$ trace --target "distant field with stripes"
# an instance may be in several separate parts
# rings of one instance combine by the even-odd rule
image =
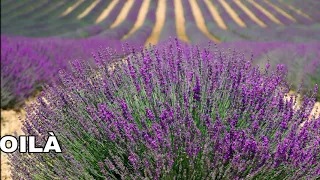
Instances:
[[[217,42],[247,40],[262,40],[306,41],[319,39],[320,1],[278,0],[25,0],[21,1],[7,0],[1,0],[1,28],[2,34],[19,35],[23,36],[40,37],[54,36],[76,38],[99,36],[122,40],[136,40],[145,41],[145,45],[149,43],[155,44],[170,37],[177,37],[185,42],[198,43],[210,40]]]

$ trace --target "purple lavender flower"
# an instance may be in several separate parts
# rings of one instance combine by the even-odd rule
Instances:
[[[198,46],[187,45],[176,41],[170,41],[165,44],[134,52],[127,57],[127,62],[116,66],[114,70],[106,72],[102,65],[110,59],[99,58],[95,67],[75,61],[71,64],[78,73],[61,72],[59,83],[48,86],[37,102],[29,107],[23,129],[27,135],[32,134],[41,137],[40,145],[45,143],[46,135],[42,132],[54,131],[62,146],[64,154],[23,154],[15,153],[10,156],[13,173],[12,177],[49,179],[56,178],[96,179],[100,178],[127,179],[145,178],[150,179],[259,179],[315,179],[319,177],[320,143],[320,119],[308,119],[315,100],[314,96],[305,96],[303,106],[299,109],[292,108],[293,100],[284,101],[283,96],[289,91],[286,76],[287,69],[282,65],[278,65],[274,68],[263,68],[263,72],[240,52],[235,51],[222,51],[210,48],[203,49]],[[101,54],[101,57],[111,57],[111,54]],[[45,98],[49,104],[42,103],[41,98]],[[137,86],[142,88],[138,91],[134,90]],[[314,88],[315,93],[319,87]]]
[[[102,45],[104,46],[107,44],[113,45],[113,48],[120,50],[123,44],[118,41],[112,40],[106,41],[102,39],[94,38],[79,40],[52,38],[46,38],[40,39],[21,37],[13,37],[1,35],[1,98],[1,108],[18,108],[22,106],[25,100],[38,90],[41,89],[44,84],[51,84],[58,79],[59,70],[72,71],[75,73],[80,74],[84,73],[79,60],[74,61],[72,69],[68,67],[68,62],[77,58],[89,58],[91,52],[95,50]],[[110,57],[110,62],[115,59],[119,59],[119,57]]]

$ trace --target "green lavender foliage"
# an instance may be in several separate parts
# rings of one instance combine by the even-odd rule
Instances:
[[[10,162],[13,168],[12,175],[14,179],[22,178],[29,179],[318,179],[320,172],[320,155],[319,136],[320,118],[306,122],[315,101],[316,87],[310,97],[306,97],[301,109],[293,109],[294,102],[293,97],[288,101],[283,100],[284,94],[288,92],[284,65],[280,65],[272,72],[269,64],[262,70],[246,59],[242,54],[235,51],[222,52],[217,49],[210,51],[211,47],[202,48],[185,45],[176,40],[158,46],[145,49],[130,49],[132,53],[113,69],[109,69],[112,64],[108,60],[118,53],[100,51],[94,57],[98,69],[94,68],[84,61],[75,60],[72,64],[72,73],[61,71],[59,75],[61,84],[47,87],[36,103],[28,107],[23,129],[26,134],[38,135],[39,145],[44,144],[49,130],[55,132],[63,150],[62,154],[51,153],[47,154],[23,154],[15,153],[10,156]]]

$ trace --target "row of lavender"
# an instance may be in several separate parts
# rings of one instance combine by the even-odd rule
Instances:
[[[112,38],[120,39],[128,33],[136,21],[141,8],[143,1],[138,1],[133,4],[126,19],[115,28],[110,29],[110,25],[115,21],[122,10],[125,1],[119,1],[111,11],[107,18],[100,23],[94,25],[95,21],[104,10],[110,5],[110,1],[102,1],[95,6],[85,18],[79,19],[78,17],[88,6],[92,5],[92,2],[86,1],[81,4],[73,11],[64,17],[59,15],[76,2],[68,1],[65,3],[50,1],[37,6],[32,11],[27,11],[27,14],[21,13],[19,10],[23,11],[25,7],[29,5],[31,10],[34,5],[33,3],[25,3],[19,2],[17,8],[8,8],[7,12],[3,13],[4,20],[1,26],[2,32],[6,33],[21,34],[29,36],[51,36],[76,37],[101,36]],[[215,0],[212,3],[221,16],[228,29],[223,29],[217,25],[210,12],[207,5],[204,1],[196,1],[201,10],[207,26],[211,33],[223,41],[235,41],[239,39],[254,40],[259,40],[278,39],[294,41],[310,40],[311,35],[317,36],[319,18],[316,11],[309,8],[300,3],[293,3],[294,7],[286,3],[275,1],[267,2],[260,0],[256,2],[273,15],[279,20],[280,24],[273,20],[251,3],[245,1],[241,1],[243,5],[249,9],[255,16],[267,26],[267,28],[261,28],[235,1],[227,1],[227,5],[231,7],[247,27],[241,27],[230,15],[219,1]],[[175,18],[170,18],[175,16],[174,9],[174,3],[171,1],[166,1],[166,24],[171,23],[171,32],[166,28],[162,29],[164,36],[176,36],[175,29]],[[146,31],[146,29],[151,32],[155,21],[155,13],[158,6],[158,1],[151,1],[148,10],[147,21],[152,23],[146,23],[141,27],[140,31]],[[183,9],[185,18],[190,19],[193,15],[189,8],[190,3],[185,1]],[[287,14],[285,15],[278,11],[268,3],[271,3]],[[186,27],[195,26],[194,22],[187,22]],[[197,39],[192,32],[187,34],[192,39]],[[313,26],[310,30],[305,30],[304,25]],[[136,34],[131,34],[132,38],[135,38]],[[26,22],[22,20],[26,18]],[[271,32],[269,28],[273,28]]]
[[[278,42],[246,42],[222,43],[219,47],[228,48],[235,48],[243,52],[247,57],[251,55],[254,60],[253,63],[262,67],[265,65],[266,61],[270,61],[271,67],[275,68],[277,64],[283,64],[287,72],[287,79],[290,84],[291,82],[291,89],[296,90],[300,89],[304,94],[314,86],[320,82],[320,45],[319,41],[312,41],[314,42],[300,43]],[[320,94],[318,94],[316,99],[320,100]]]
[[[52,83],[58,76],[58,72],[61,68],[67,70],[69,66],[69,61],[74,60],[78,58],[82,58],[90,61],[91,53],[92,52],[101,47],[101,48],[110,47],[118,51],[122,51],[122,42],[96,38],[76,40],[53,38],[43,38],[39,39],[33,38],[19,37],[1,36],[1,108],[6,108],[19,107],[23,104],[24,100],[31,95],[45,83]],[[117,57],[109,57],[110,60]]]
[[[104,21],[102,23],[77,29],[75,32],[71,31],[71,32],[60,35],[58,37],[74,38],[89,37],[93,36],[97,37],[101,37],[120,40],[124,38],[128,34],[135,24],[137,20],[139,11],[142,4],[142,2],[137,2],[133,4],[132,9],[128,14],[126,19],[120,24],[114,28],[110,28],[110,27],[117,17],[122,6],[123,6],[124,2],[119,2],[115,7],[108,16],[108,18]],[[134,40],[145,41],[150,36],[154,26],[156,19],[156,15],[157,1],[151,1],[147,10],[148,11],[145,19],[141,27],[137,30],[130,36],[125,39],[127,41]]]
[[[97,38],[78,40],[70,40],[54,38],[37,39],[18,37],[1,36],[2,49],[1,54],[1,108],[20,106],[24,101],[27,98],[44,83],[49,83],[57,77],[57,72],[61,69],[68,69],[68,65],[69,61],[79,58],[89,59],[92,51],[94,51],[100,46],[104,48],[110,46],[120,51],[123,43],[115,40]],[[218,46],[224,48],[236,48],[244,52],[249,57],[252,52],[255,60],[254,63],[259,64],[269,58],[272,65],[279,63],[285,64],[289,71],[288,78],[289,82],[292,83],[293,89],[297,89],[301,84],[309,90],[316,82],[320,82],[320,67],[319,52],[320,46],[318,42],[301,43],[265,42],[237,42],[233,43],[222,43]],[[138,43],[139,35],[136,40],[132,39],[128,44],[135,44],[140,47],[143,43]],[[198,43],[207,43],[207,39],[203,38],[204,40]],[[140,38],[147,37],[142,32]],[[200,31],[198,37],[200,37],[201,33]]]
[[[198,1],[197,3],[202,12],[203,17],[207,27],[211,34],[221,41],[223,42],[247,40],[256,41],[288,41],[292,42],[311,41],[316,39],[320,39],[319,32],[319,25],[307,18],[296,13],[292,14],[293,18],[299,19],[295,22],[282,15],[280,21],[286,22],[290,20],[282,26],[272,21],[263,13],[249,3],[244,2],[245,5],[250,8],[253,13],[258,14],[257,18],[262,18],[262,21],[269,27],[265,28],[259,27],[247,14],[242,12],[234,2],[228,2],[233,9],[239,14],[241,19],[246,23],[247,27],[241,28],[224,9],[221,4],[216,2],[214,5],[221,14],[222,19],[224,19],[228,29],[223,29],[217,26],[217,25],[204,1]],[[110,24],[118,13],[116,9],[111,12],[109,16],[109,20],[101,24],[77,30],[77,33],[69,33],[62,36],[65,37],[70,37],[93,36],[106,37],[114,39],[120,39],[128,33],[137,19],[135,15],[138,14],[139,8],[139,3],[135,3],[133,10],[129,14],[127,19],[117,27],[113,29],[109,29]],[[191,4],[186,1],[183,8],[185,19],[186,21],[184,25],[187,31],[186,33],[192,43],[197,43],[206,41],[208,38],[198,27],[195,18],[200,18],[193,15]],[[130,36],[129,39],[135,39],[139,38],[141,41],[145,41],[151,35],[156,17],[157,2],[152,2],[149,8],[146,20],[142,27]],[[160,33],[159,38],[165,40],[169,38],[178,36],[176,28],[176,18],[168,18],[175,16],[174,8],[166,8],[166,20],[162,29],[159,29]],[[174,7],[174,3],[171,1],[167,1],[167,7]],[[142,32],[145,36],[139,36]],[[269,8],[268,10],[272,12]]]

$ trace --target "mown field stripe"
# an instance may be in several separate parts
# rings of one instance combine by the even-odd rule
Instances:
[[[145,20],[148,13],[149,8],[151,0],[144,0],[140,8],[139,13],[137,17],[137,19],[134,25],[127,34],[122,37],[122,40],[125,40],[126,39],[138,30],[143,24]]]
[[[234,0],[234,1],[237,5],[239,7],[248,15],[250,19],[257,23],[259,26],[263,27],[267,27],[267,25],[258,18],[257,17],[254,13],[241,2],[241,0]]]
[[[196,1],[197,0],[189,0],[192,12],[195,19],[196,24],[199,29],[211,40],[216,42],[220,42],[220,40],[216,37],[211,34],[207,28],[207,25],[206,27],[205,23],[201,10],[198,5]]]
[[[70,13],[81,4],[85,1],[83,0],[78,0],[75,4],[66,9],[61,15],[61,17],[68,15]]]
[[[214,5],[210,0],[204,0],[204,1],[206,4],[208,8],[208,9],[212,16],[215,21],[219,27],[225,30],[229,29],[228,28],[224,22],[223,19],[220,15],[217,9]]]
[[[174,0],[174,4],[175,18],[176,32],[179,39],[182,40],[186,42],[190,42],[190,40],[187,35],[186,33],[185,24],[185,20],[183,6],[181,0]]]
[[[97,19],[96,18],[95,24],[97,24],[101,22],[106,18],[107,18],[110,13],[112,10],[116,5],[119,1],[120,0],[113,0],[108,6],[100,15]]]
[[[147,39],[145,43],[145,46],[149,46],[149,44],[150,44],[154,45],[158,43],[160,34],[161,34],[162,29],[164,25],[166,17],[166,0],[159,0],[158,3],[156,13],[156,21],[151,34]]]
[[[114,22],[110,27],[111,29],[114,28],[120,24],[127,18],[128,14],[132,7],[135,1],[133,0],[128,0],[124,5],[121,11]]]
[[[95,1],[88,7],[80,14],[77,16],[77,19],[81,19],[88,15],[92,10],[93,8],[94,10],[95,6],[102,0],[97,0]]]
[[[282,9],[271,2],[267,0],[264,0],[264,2],[273,8],[278,12],[284,16],[288,19],[289,19],[294,22],[297,22],[297,20],[292,16],[286,12]]]
[[[272,21],[277,24],[282,25],[284,24],[280,22],[276,17],[263,7],[259,4],[256,2],[252,0],[246,0],[250,3],[264,14]]]
[[[219,0],[220,3],[230,16],[240,27],[247,27],[245,23],[246,22],[243,22],[236,12],[232,9],[228,3],[223,0]]]
[[[312,19],[308,14],[306,14],[299,9],[289,4],[284,3],[283,0],[279,0],[279,2],[286,6],[290,9],[294,11],[298,14],[308,19],[313,21],[313,17]]]

